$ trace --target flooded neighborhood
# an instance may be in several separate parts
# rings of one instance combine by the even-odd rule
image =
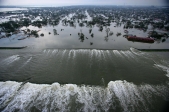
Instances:
[[[45,48],[46,47],[63,48],[89,48],[126,49],[130,47],[143,48],[147,49],[148,48],[167,48],[168,39],[169,35],[169,21],[168,8],[164,7],[160,8],[156,7],[134,7],[130,6],[126,7],[114,6],[113,7],[107,6],[70,6],[66,7],[53,7],[31,8],[27,8],[27,10],[5,11],[0,13],[1,22],[0,26],[1,30],[0,36],[1,40],[1,47],[8,46],[17,47],[26,46],[30,47],[34,45],[40,46],[41,41],[43,41],[43,45],[46,44]],[[134,37],[144,37],[138,42],[139,39],[128,39],[133,36]],[[149,38],[150,41],[147,41],[143,38]],[[154,43],[152,44],[144,44],[146,43]],[[39,39],[33,39],[37,37]],[[129,40],[130,42],[126,42]],[[36,43],[33,42],[36,41]],[[134,44],[137,43],[137,45]]]
[[[4,7],[0,6],[0,111],[5,112],[93,112],[163,112],[168,109],[167,106],[169,102],[169,14],[169,7],[151,6],[111,5],[73,5],[75,6],[27,7]]]

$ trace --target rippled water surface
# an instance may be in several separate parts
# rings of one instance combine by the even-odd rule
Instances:
[[[169,86],[168,82],[169,72],[169,62],[167,58],[168,53],[167,52],[163,54],[163,58],[157,53],[140,52],[133,48],[126,50],[110,50],[88,49],[44,49],[40,51],[33,50],[32,48],[27,48],[22,50],[1,50],[0,62],[0,100],[0,109],[5,112],[8,111],[141,111],[162,111],[169,100]]]

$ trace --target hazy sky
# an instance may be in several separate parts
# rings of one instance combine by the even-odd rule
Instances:
[[[148,6],[152,5],[159,6],[169,6],[169,0],[0,0],[0,5],[39,5],[39,6],[41,5],[46,6],[44,5],[53,6],[62,6],[67,5],[65,6],[70,5],[125,5],[123,4],[128,5],[144,5]]]

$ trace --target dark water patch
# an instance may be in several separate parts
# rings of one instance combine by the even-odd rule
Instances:
[[[169,49],[139,49],[137,50],[143,51],[156,52],[160,51],[158,52],[165,52],[163,51],[169,52]]]
[[[7,57],[2,56],[0,67],[1,65],[0,72],[1,74],[0,79],[3,81],[11,80],[20,81],[24,82],[26,78],[33,77],[29,81],[35,83],[44,84],[42,83],[50,84],[57,81],[62,84],[72,83],[79,85],[83,84],[92,85],[107,85],[110,81],[121,80],[126,80],[133,83],[138,84],[146,83],[153,84],[157,84],[168,81],[167,75],[168,71],[168,67],[167,64],[162,64],[165,62],[159,63],[162,59],[156,55],[152,55],[148,53],[138,51],[132,48],[131,50],[109,50],[87,49],[44,49],[42,52],[26,54],[27,53],[17,53],[20,55],[10,55]],[[104,78],[104,83],[102,82]]]

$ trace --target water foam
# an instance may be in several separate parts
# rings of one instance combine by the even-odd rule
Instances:
[[[134,48],[130,48],[131,51],[136,55],[140,56],[141,55],[145,55],[145,52],[142,52]]]
[[[16,93],[19,88],[21,84],[21,83],[16,82],[12,81],[8,81],[4,82],[0,82],[0,109],[4,108],[7,104],[12,98]]]
[[[125,55],[127,58],[136,58],[135,56],[136,54],[129,50],[125,51],[111,50],[106,50],[90,49],[73,49],[69,50],[65,49],[49,49],[45,50],[47,49],[43,50],[43,54],[44,53],[48,55],[55,54],[58,52],[63,56],[67,54],[68,54],[68,58],[72,58],[71,57],[74,59],[76,58],[77,54],[83,54],[87,55],[91,58],[95,57],[100,58],[105,58],[107,54],[108,55],[113,55],[117,57],[124,58]]]
[[[19,55],[14,55],[12,56],[11,56],[1,61],[3,62],[0,63],[8,65],[20,59]]]
[[[119,107],[121,112],[122,111],[126,112],[131,111],[148,111],[148,107],[147,105],[151,104],[153,99],[153,95],[156,95],[166,100],[169,100],[168,93],[169,95],[168,82],[164,85],[156,85],[158,86],[148,84],[138,85],[125,81],[119,81],[110,81],[107,87],[95,86],[89,86],[85,85],[79,86],[75,84],[69,84],[61,85],[58,83],[54,83],[50,85],[46,84],[37,84],[27,83],[17,92],[16,92],[20,86],[22,84],[20,83],[10,81],[4,82],[0,82],[0,103],[4,109],[3,110],[4,112],[9,111],[17,111],[15,110],[24,111],[31,111],[32,108],[35,108],[40,111],[47,111],[45,112],[52,111],[108,111],[112,110],[116,111]],[[8,104],[7,100],[12,97],[14,97]],[[7,105],[6,107],[2,105]]]
[[[117,56],[121,56],[119,57],[123,58],[122,54],[117,50],[113,50],[113,53]]]
[[[166,76],[169,77],[169,67],[159,64],[154,64],[157,68],[161,68],[162,70],[167,72]]]

